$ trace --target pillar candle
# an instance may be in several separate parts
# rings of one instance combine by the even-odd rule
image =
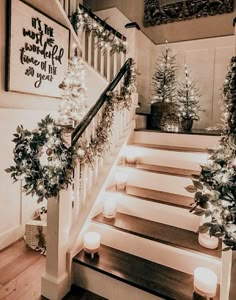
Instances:
[[[194,288],[195,292],[202,296],[209,297],[213,297],[216,295],[217,285],[217,277],[215,273],[209,269],[203,267],[199,267],[194,270]]]
[[[103,203],[103,216],[106,218],[114,218],[116,214],[117,203],[116,199],[110,198],[106,199],[105,199]]]
[[[206,248],[211,249],[215,249],[217,248],[219,243],[219,239],[215,237],[209,237],[211,236],[207,233],[199,233],[198,237],[198,241],[200,245]]]
[[[92,256],[92,258],[94,254],[98,252],[100,245],[100,240],[101,238],[99,233],[95,232],[88,232],[84,234],[84,238],[83,242],[84,250],[85,252],[91,254]]]
[[[120,190],[125,190],[127,182],[128,176],[128,175],[123,172],[117,172],[115,176],[116,186],[117,189]]]

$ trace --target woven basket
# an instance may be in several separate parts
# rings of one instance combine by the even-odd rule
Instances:
[[[46,239],[47,225],[45,221],[37,220],[31,220],[30,222],[26,223],[25,228],[25,233],[24,238],[27,245],[31,248],[35,250],[41,250],[46,248]]]

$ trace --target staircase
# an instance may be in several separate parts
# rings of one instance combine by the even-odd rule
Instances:
[[[167,299],[177,300],[194,299],[203,299],[194,293],[193,284],[193,275],[195,268],[201,266],[209,268],[217,274],[218,280],[217,294],[213,299],[228,300],[229,277],[230,267],[229,260],[225,263],[224,254],[221,255],[221,245],[215,250],[204,249],[198,242],[198,228],[201,218],[189,212],[194,197],[184,188],[191,184],[191,174],[199,174],[201,165],[207,161],[207,149],[215,146],[219,137],[205,134],[183,134],[169,133],[147,130],[134,130],[134,112],[137,102],[137,94],[133,93],[132,106],[129,112],[123,110],[116,112],[112,129],[112,138],[110,150],[104,156],[96,158],[94,168],[77,164],[75,170],[73,187],[69,190],[61,192],[59,199],[48,199],[48,222],[47,259],[46,273],[42,276],[42,295],[52,300],[61,299],[72,286],[75,294],[83,289],[88,291],[88,299],[131,300],[144,300]],[[94,46],[98,41],[96,36],[83,32],[78,32],[82,41],[81,56],[97,72],[97,76],[111,82],[81,123],[72,134],[72,144],[83,142],[88,145],[93,138],[102,116],[102,111],[108,92],[115,90],[118,93],[130,69],[130,60],[125,61],[127,57],[135,57],[135,27],[128,33],[128,47],[126,52],[112,54],[109,49],[105,54]],[[92,257],[83,251],[83,240],[84,232],[97,231],[101,236],[101,244],[98,254]],[[114,219],[104,218],[102,212],[104,199],[115,199],[117,203],[117,212]],[[69,17],[75,7],[75,0],[68,1],[59,0]],[[104,32],[110,31],[111,35],[124,41],[124,37],[99,20],[99,26],[104,26]],[[94,21],[99,19],[86,9],[86,11]],[[118,184],[118,173],[126,183]]]
[[[83,288],[89,290],[110,300],[131,299],[139,300],[148,299],[175,299],[179,300],[192,299],[193,295],[193,272],[196,267],[203,266],[211,269],[217,274],[219,282],[221,277],[221,254],[220,247],[214,251],[202,247],[198,242],[198,236],[196,232],[200,222],[199,217],[189,213],[189,205],[193,202],[192,195],[186,191],[185,187],[191,183],[190,174],[199,172],[199,165],[207,160],[206,148],[214,146],[217,142],[218,136],[209,136],[163,133],[152,131],[134,131],[133,135],[128,144],[121,154],[115,171],[123,172],[128,175],[126,187],[123,191],[118,189],[113,175],[104,194],[104,198],[117,199],[117,213],[114,219],[103,218],[102,211],[95,215],[86,227],[86,231],[94,231],[100,233],[102,244],[96,257],[92,258],[82,250],[73,258],[74,283]],[[220,286],[215,299],[220,299]],[[130,151],[134,153],[134,158],[130,158]]]

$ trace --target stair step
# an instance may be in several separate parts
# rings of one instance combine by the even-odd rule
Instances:
[[[137,196],[138,197],[145,198],[146,200],[163,203],[183,208],[190,209],[193,202],[193,197],[185,196],[167,192],[149,189],[147,188],[139,187],[132,185],[128,184],[126,187],[126,193],[129,195]]]
[[[62,299],[65,300],[109,300],[105,298],[91,292],[79,287],[75,285],[72,285],[71,288],[70,292]]]
[[[145,144],[151,146],[156,145],[167,148],[170,147],[175,149],[175,150],[179,148],[179,150],[189,149],[194,150],[194,152],[202,151],[206,151],[206,149],[215,147],[220,138],[219,134],[214,136],[212,135],[207,135],[207,131],[205,134],[200,134],[200,132],[195,134],[189,133],[184,134],[168,133],[149,130],[141,130],[139,131],[134,131],[133,136],[129,143],[140,144]]]
[[[151,172],[159,173],[164,174],[169,174],[179,176],[188,177],[192,177],[190,176],[194,174],[199,176],[200,172],[196,170],[192,170],[183,168],[179,168],[166,166],[156,165],[142,163],[139,163],[135,164],[126,164],[126,166],[133,167],[141,170],[145,170]]]
[[[139,143],[135,143],[135,142],[131,144],[129,144],[129,145],[146,148],[159,150],[172,151],[181,152],[201,153],[205,153],[207,152],[207,148],[195,148],[179,146],[160,145],[153,144]]]
[[[96,255],[93,259],[89,256],[85,254],[83,250],[76,255],[73,260],[74,262],[87,267],[121,281],[137,288],[165,299],[186,300],[193,299],[193,277],[187,274],[170,268],[127,253],[104,245],[99,248],[99,255]],[[219,299],[219,285],[218,288],[217,295],[214,300]]]
[[[200,222],[200,217],[196,215],[189,212],[189,209],[162,201],[154,200],[143,197],[129,195],[125,191],[121,192],[113,191],[107,191],[104,196],[107,199],[116,199],[117,203],[117,211],[123,213],[131,215],[153,221],[166,224],[177,227],[197,232]]]
[[[201,246],[198,242],[198,234],[187,230],[164,224],[144,219],[118,212],[114,219],[110,219],[104,218],[101,213],[92,219],[93,221],[107,225],[115,228],[122,231],[155,241],[161,243],[189,251],[195,252],[206,255],[211,256],[219,259],[221,256],[220,246],[215,250],[205,248]]]

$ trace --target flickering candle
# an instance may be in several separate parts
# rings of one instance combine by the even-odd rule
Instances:
[[[133,149],[128,149],[125,154],[125,162],[129,164],[136,164],[137,162],[137,154],[135,150]]]
[[[116,214],[117,204],[117,203],[116,199],[110,198],[106,199],[105,199],[103,203],[103,216],[106,218],[114,218]]]
[[[217,285],[217,277],[215,273],[209,269],[203,267],[199,267],[194,270],[194,289],[196,293],[202,296],[209,297],[213,297],[216,295]]]
[[[198,237],[198,241],[200,245],[206,248],[211,249],[215,249],[217,248],[219,243],[219,239],[215,237],[212,236],[212,237],[207,233],[199,233]]]
[[[120,190],[125,190],[127,182],[128,176],[128,175],[122,172],[117,172],[115,176],[116,186],[117,189]]]
[[[100,246],[100,242],[101,238],[99,233],[95,232],[88,232],[84,234],[84,238],[83,243],[84,251],[87,253],[91,254],[91,255],[93,259],[94,254],[98,252]]]

